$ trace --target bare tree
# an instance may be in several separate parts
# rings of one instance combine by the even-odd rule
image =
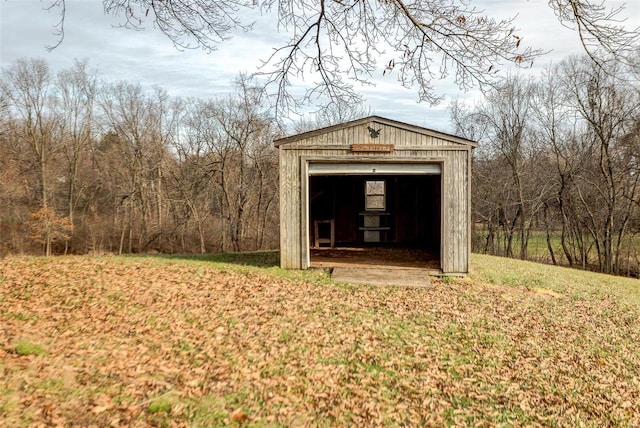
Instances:
[[[635,193],[637,179],[634,174],[629,174],[629,166],[625,160],[625,151],[619,142],[633,125],[633,120],[640,110],[640,103],[636,94],[619,76],[623,71],[615,63],[612,68],[605,70],[583,59],[573,57],[563,62],[563,81],[570,93],[570,103],[583,122],[586,129],[583,137],[591,151],[593,166],[579,178],[588,185],[589,192],[578,192],[579,200],[587,218],[585,224],[596,245],[600,270],[607,273],[615,273],[618,268],[616,263],[622,238],[628,225],[630,211],[629,200],[635,197],[627,192]]]
[[[117,181],[119,205],[123,214],[119,252],[123,252],[125,239],[128,243],[128,251],[144,251],[162,235],[163,203],[162,196],[163,164],[166,157],[171,129],[167,122],[172,123],[168,97],[164,91],[158,88],[149,94],[142,87],[121,82],[110,86],[101,94],[100,105],[105,129],[112,131],[114,136],[111,140],[110,149],[118,152],[119,157],[113,165],[113,174],[120,174]]]
[[[91,184],[87,182],[79,183],[79,174],[83,159],[90,151],[94,121],[94,105],[97,89],[97,72],[88,70],[88,60],[75,62],[73,68],[61,71],[57,77],[56,85],[59,91],[59,95],[56,100],[56,107],[61,115],[61,126],[60,135],[61,151],[65,161],[67,193],[67,215],[71,224],[74,225],[74,214],[76,210],[79,197],[80,188]]]
[[[212,229],[215,199],[213,192],[215,175],[219,168],[219,158],[214,155],[215,139],[210,138],[215,124],[208,113],[209,109],[209,103],[201,100],[191,100],[184,104],[182,110],[181,127],[182,133],[172,141],[172,146],[178,159],[169,170],[175,195],[171,198],[176,202],[174,206],[174,215],[179,223],[195,223],[199,246],[199,252],[203,254],[207,251],[207,231]],[[187,208],[186,213],[179,209],[178,203]]]
[[[252,84],[251,79],[241,75],[237,80],[235,93],[211,103],[209,113],[215,122],[216,142],[215,146],[220,164],[219,173],[216,180],[222,192],[221,216],[225,223],[223,228],[228,235],[231,249],[238,252],[241,248],[255,181],[263,179],[262,170],[256,167],[257,160],[254,156],[263,152],[265,144],[271,149],[273,135],[271,125],[272,121],[267,112],[264,102],[264,90]],[[265,189],[260,189],[259,198],[261,193]],[[276,193],[276,187],[271,192]]]
[[[53,78],[47,63],[38,59],[21,59],[4,71],[1,82],[3,95],[11,104],[11,111],[15,114],[20,131],[16,136],[23,139],[34,155],[34,165],[38,172],[38,180],[40,203],[42,208],[47,208],[49,201],[49,180],[48,169],[50,158],[54,149],[54,142],[52,138],[59,123],[59,119],[51,108],[51,104],[55,89],[53,85]]]
[[[558,65],[545,70],[536,86],[534,101],[536,108],[533,112],[535,123],[535,136],[541,143],[547,147],[553,158],[552,166],[555,173],[553,177],[555,197],[545,202],[544,209],[544,219],[547,247],[554,264],[558,262],[551,240],[551,232],[558,226],[550,223],[549,214],[550,209],[557,209],[560,222],[561,247],[569,266],[573,266],[579,258],[586,264],[586,248],[580,239],[581,235],[573,233],[576,229],[576,219],[572,199],[571,184],[576,172],[580,167],[580,148],[576,137],[575,116],[567,106],[568,98],[563,82],[557,78],[559,71]],[[580,248],[580,257],[576,255],[575,248]],[[577,244],[574,238],[578,238]]]
[[[495,183],[487,190],[491,192],[497,191],[494,209],[485,214],[486,220],[491,220],[490,224],[496,222],[503,230],[505,239],[504,252],[507,256],[513,256],[513,240],[517,231],[520,245],[519,256],[524,260],[527,256],[527,245],[533,220],[542,207],[542,201],[550,186],[548,180],[536,180],[535,173],[540,149],[535,139],[531,138],[532,134],[531,122],[533,107],[533,80],[510,74],[504,84],[487,94],[485,100],[471,111],[465,111],[459,105],[452,110],[453,115],[466,114],[466,118],[460,116],[455,119],[457,123],[468,122],[466,133],[482,131],[481,140],[485,146],[483,150],[489,150],[485,162],[487,178]],[[508,171],[511,179],[507,180],[498,171]],[[501,180],[499,187],[495,180]],[[481,165],[476,165],[476,170],[480,169]]]
[[[172,142],[177,159],[170,170],[173,191],[174,213],[181,223],[194,226],[200,252],[204,253],[208,249],[237,251],[264,248],[265,242],[272,243],[274,237],[269,234],[277,214],[277,154],[272,143],[275,128],[264,104],[264,91],[256,86],[245,76],[239,76],[232,94],[212,100],[191,100],[184,106],[179,137]],[[217,239],[212,239],[213,231],[217,231]]]
[[[20,138],[20,129],[15,118],[13,118],[7,109],[0,112],[0,245],[0,257],[8,253],[19,253],[26,252],[28,243],[24,239],[25,231],[21,220],[27,218],[30,211],[38,205],[33,203],[30,189],[25,184],[37,181],[37,174],[33,174],[29,166],[28,157],[24,154],[29,153],[28,148]]]

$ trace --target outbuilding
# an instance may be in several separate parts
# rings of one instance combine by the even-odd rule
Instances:
[[[460,137],[376,116],[360,119],[279,139],[274,142],[279,151],[280,197],[280,237],[281,267],[291,269],[307,269],[317,263],[324,266],[360,258],[360,262],[368,264],[400,262],[404,265],[428,267],[444,275],[466,275],[469,271],[471,233],[470,200],[472,151],[477,143]]]

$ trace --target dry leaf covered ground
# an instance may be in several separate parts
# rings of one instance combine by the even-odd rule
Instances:
[[[427,288],[374,287],[333,284],[324,273],[287,273],[275,268],[240,267],[232,263],[144,258],[105,257],[7,258],[0,261],[0,426],[52,425],[57,426],[408,426],[433,425],[640,426],[640,293],[636,281],[474,255],[474,272],[470,279],[435,281]]]

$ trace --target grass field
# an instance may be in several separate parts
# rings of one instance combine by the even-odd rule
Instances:
[[[0,426],[322,426],[514,426],[640,426],[640,290],[638,281],[474,254],[470,278],[435,280],[426,288],[381,287],[334,284],[323,271],[289,272],[276,268],[277,253],[259,253],[200,257],[67,257],[45,258],[10,257],[0,260]]]
[[[624,237],[619,252],[619,274],[628,276],[640,274],[640,242],[636,235]],[[549,264],[553,263],[548,247],[546,233],[539,230],[532,230],[527,243],[527,259],[538,262]],[[550,242],[554,252],[557,264],[568,267],[568,262],[563,250],[560,231],[553,231],[550,235]],[[587,269],[598,270],[598,255],[596,247],[589,235],[584,235],[584,240],[588,243],[587,260]],[[477,252],[483,252],[487,231],[479,227],[476,230],[475,243]],[[492,254],[504,255],[506,243],[502,235],[496,238],[496,245]],[[515,258],[520,258],[520,242],[519,235],[515,233],[512,244],[512,251]],[[576,248],[573,256],[580,258]],[[581,267],[581,261],[576,260],[577,267]],[[618,239],[616,235],[614,242]]]

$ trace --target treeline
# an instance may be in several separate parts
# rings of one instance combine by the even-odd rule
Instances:
[[[453,103],[452,116],[458,133],[480,142],[475,154],[473,169],[473,218],[475,226],[473,244],[474,251],[505,256],[539,260],[609,273],[637,276],[640,272],[640,89],[638,82],[640,65],[596,64],[586,58],[572,57],[549,69],[536,79],[512,74],[501,87],[489,92],[482,102],[473,106]]]
[[[72,68],[53,74],[44,60],[24,59],[1,71],[0,92],[0,253],[131,253],[144,252],[197,253],[278,248],[278,159],[272,142],[278,130],[262,90],[240,75],[230,95],[207,100],[171,98],[160,88],[146,89],[137,84],[104,82],[85,62],[76,62]],[[479,142],[473,158],[473,251],[627,275],[640,275],[640,105],[639,64],[596,64],[587,58],[571,57],[536,78],[510,74],[502,86],[488,92],[482,102],[471,106],[455,102],[450,110],[456,133]],[[318,123],[297,123],[296,132],[369,114],[358,107],[349,112],[328,110],[317,117]]]
[[[23,59],[2,70],[0,84],[0,253],[114,253],[159,252],[182,253],[253,250],[278,247],[278,179],[277,154],[272,143],[276,131],[262,92],[245,77],[239,77],[232,92],[227,96],[208,100],[171,98],[160,88],[147,89],[127,82],[106,83],[84,62],[76,62],[72,68],[54,74],[43,59]]]

